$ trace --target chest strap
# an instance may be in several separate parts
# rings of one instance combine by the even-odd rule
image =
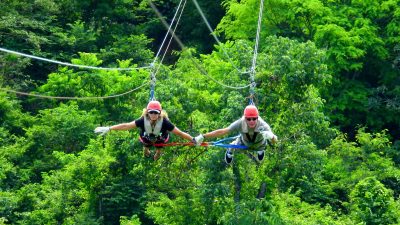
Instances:
[[[157,121],[154,127],[151,124],[150,120],[148,120],[145,116],[144,121],[145,134],[146,133],[148,135],[152,134],[156,136],[160,136],[160,134],[162,126],[163,120],[161,119],[157,120]]]

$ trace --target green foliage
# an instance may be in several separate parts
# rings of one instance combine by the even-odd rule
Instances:
[[[37,1],[33,2],[29,1],[18,1],[9,0],[0,2],[0,7],[3,9],[0,15],[2,19],[0,25],[0,38],[4,43],[5,46],[25,47],[22,49],[32,48],[39,49],[41,45],[48,43],[49,39],[46,32],[51,29],[51,24],[54,19],[54,15],[58,13],[59,9],[55,3],[51,0],[47,1]]]
[[[159,200],[153,203],[149,203],[145,212],[152,217],[157,224],[169,224],[173,225],[184,224],[204,224],[203,218],[198,216],[204,213],[204,207],[200,204],[199,199],[197,199],[189,193],[183,193],[183,195],[176,198],[172,200],[165,195],[160,195]]]
[[[108,47],[108,46],[104,49],[101,50],[101,56],[107,64],[115,64],[116,61],[127,60],[132,61],[136,65],[148,65],[151,61],[152,56],[153,58],[153,54],[147,47],[151,41],[146,36],[142,35],[131,35],[127,37],[114,36],[115,41]]]
[[[85,52],[92,52],[96,51],[96,41],[98,37],[100,32],[94,30],[94,28],[87,25],[82,21],[78,20],[73,23],[67,23],[68,29],[66,34],[64,30],[56,32],[55,34],[59,39],[61,45],[65,48],[71,48],[74,52],[78,51]]]
[[[121,217],[120,222],[121,225],[141,225],[141,223],[138,217],[136,216],[138,215],[133,215],[132,217],[128,219],[127,217]]]
[[[0,92],[0,124],[1,128],[6,129],[12,134],[21,135],[23,132],[23,128],[30,125],[33,121],[33,118],[28,114],[22,112],[22,108],[19,101],[16,100],[14,96],[11,96],[4,92]]]
[[[395,224],[399,222],[399,216],[398,205],[394,202],[391,191],[385,188],[383,184],[378,181],[375,177],[369,177],[361,181],[356,185],[354,190],[350,193],[350,207],[352,208],[352,212],[357,220],[355,221],[367,224]]]
[[[115,160],[101,146],[99,142],[92,141],[87,148],[76,156],[59,152],[53,155],[66,165],[61,169],[50,173],[43,173],[43,181],[41,185],[29,186],[25,186],[18,195],[21,195],[19,213],[22,216],[21,223],[36,224],[64,222],[66,224],[99,224],[94,216],[94,206],[98,200],[96,194],[106,180],[106,176],[110,164]],[[24,208],[23,203],[32,208]]]
[[[143,157],[142,146],[137,139],[138,131],[113,131],[104,136],[94,136],[93,128],[132,121],[140,116],[149,98],[149,87],[132,91],[148,81],[151,71],[156,75],[155,97],[160,101],[174,124],[193,135],[224,127],[242,116],[243,109],[248,103],[249,89],[231,89],[226,86],[242,87],[249,84],[254,45],[259,1],[253,0],[236,1],[226,0],[222,5],[227,11],[218,28],[218,34],[231,40],[216,46],[210,54],[198,54],[210,51],[210,42],[193,4],[189,4],[177,32],[187,46],[195,46],[166,57],[169,65],[155,65],[154,70],[144,69],[129,71],[78,69],[63,67],[6,54],[0,56],[0,85],[17,90],[28,90],[50,96],[85,97],[107,96],[131,92],[119,98],[83,100],[52,100],[27,97],[16,98],[13,94],[0,92],[0,224],[268,224],[399,224],[400,165],[399,142],[390,136],[398,123],[398,71],[390,67],[398,58],[396,47],[399,37],[398,0],[361,1],[283,0],[267,0],[265,4],[255,78],[255,102],[262,116],[271,126],[279,141],[277,145],[267,147],[265,159],[261,164],[254,159],[254,152],[235,151],[234,164],[227,166],[223,160],[225,149],[217,147],[176,146],[162,148],[163,156],[157,161]],[[146,1],[52,1],[7,1],[0,1],[0,43],[6,48],[82,65],[126,68],[149,65],[154,54],[149,48],[157,49],[165,31]],[[199,1],[214,28],[223,14],[220,1]],[[173,15],[177,0],[153,0],[168,21]],[[355,131],[354,124],[373,125]],[[331,123],[349,131],[348,135],[341,133]],[[182,142],[180,138],[172,134],[170,141]]]
[[[339,199],[343,202],[348,202],[350,193],[354,188],[354,186],[366,177],[374,176],[379,177],[379,180],[397,192],[399,183],[399,175],[400,170],[395,166],[391,157],[391,151],[390,143],[386,134],[382,133],[370,134],[365,132],[364,129],[359,129],[357,136],[358,143],[351,142],[347,142],[342,135],[333,141],[331,146],[327,149],[328,153],[328,160],[323,172],[324,180],[326,180],[326,193],[331,196],[331,199]],[[342,203],[338,202],[332,202],[332,206],[339,207],[343,207]]]
[[[339,214],[334,212],[330,206],[322,207],[316,205],[312,205],[302,201],[297,197],[288,193],[282,193],[274,195],[275,209],[279,215],[282,222],[277,224],[292,224],[299,225],[316,224],[339,225],[343,225],[358,224],[353,221],[351,217],[345,216]]]
[[[15,88],[27,88],[32,82],[29,76],[23,71],[26,67],[30,65],[30,59],[18,57],[14,55],[7,54],[7,55],[0,54],[0,86],[9,86]]]
[[[94,125],[94,118],[88,113],[84,111],[79,111],[78,106],[75,104],[66,105],[62,104],[59,108],[43,110],[38,114],[39,119],[36,124],[27,130],[27,135],[30,140],[34,142],[34,154],[38,154],[38,152],[47,152],[51,150],[57,150],[70,153],[82,150],[88,143],[89,138],[93,136],[93,132],[92,129]]]

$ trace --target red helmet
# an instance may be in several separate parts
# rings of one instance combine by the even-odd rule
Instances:
[[[248,105],[244,110],[244,116],[247,117],[257,117],[259,116],[258,109],[257,110],[256,106],[252,105]]]
[[[147,106],[147,111],[158,111],[158,113],[160,113],[162,109],[161,105],[159,101],[150,101]]]

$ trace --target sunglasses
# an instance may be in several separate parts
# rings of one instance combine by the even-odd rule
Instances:
[[[147,113],[152,114],[159,114],[159,112],[155,111],[150,111]]]
[[[257,117],[253,118],[246,118],[247,121],[255,121],[259,118]]]

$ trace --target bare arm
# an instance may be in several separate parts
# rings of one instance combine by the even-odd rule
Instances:
[[[205,134],[203,134],[204,138],[210,138],[219,137],[225,135],[229,133],[229,128],[221,128],[223,129],[219,129]]]
[[[177,135],[180,136],[180,137],[190,141],[192,141],[193,137],[190,135],[180,130],[179,128],[175,127],[172,131],[172,133]]]
[[[136,126],[135,121],[134,121],[127,123],[123,123],[115,125],[110,127],[110,130],[127,130],[131,129],[136,128]]]

